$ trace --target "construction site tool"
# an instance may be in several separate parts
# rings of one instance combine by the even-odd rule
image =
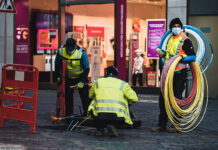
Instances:
[[[65,116],[65,84],[66,68],[66,62],[64,61],[62,61],[63,66],[62,69],[60,82],[58,83],[57,94],[56,109],[56,115],[58,118],[61,114],[61,116]]]
[[[66,130],[66,131],[70,131],[74,130],[78,128],[82,125],[90,127],[95,127],[95,124],[93,118],[92,119],[91,115],[87,116],[78,115],[77,113],[77,115],[73,115],[64,117],[57,117],[53,115],[51,117],[51,121],[52,119],[53,123],[60,123],[62,121],[69,120],[69,124]],[[125,129],[128,128],[132,129],[130,128],[139,128],[141,125],[141,120],[138,120],[134,113],[130,111],[130,115],[133,122],[133,125],[123,124],[125,125],[121,125],[117,128]]]

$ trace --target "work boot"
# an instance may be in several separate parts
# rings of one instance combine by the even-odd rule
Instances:
[[[96,127],[96,130],[94,132],[92,131],[88,133],[87,134],[87,135],[92,136],[103,136],[104,130],[103,128],[97,129]]]
[[[103,129],[96,129],[96,132],[95,130],[94,135],[98,136],[102,136],[103,134]]]
[[[107,128],[109,135],[113,136],[118,137],[119,135],[117,131],[115,126],[113,125],[109,125],[111,124],[107,125]]]
[[[170,126],[172,127],[168,129],[168,132],[171,133],[179,133],[179,130],[177,129],[173,126]]]
[[[166,131],[166,127],[156,126],[158,127],[151,128],[151,131],[154,132],[162,132]]]

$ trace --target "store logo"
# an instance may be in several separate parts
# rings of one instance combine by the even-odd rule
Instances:
[[[16,39],[19,40],[27,40],[28,38],[29,33],[29,29],[24,27],[25,28],[16,28]]]

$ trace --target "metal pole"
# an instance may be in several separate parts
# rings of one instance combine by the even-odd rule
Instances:
[[[61,0],[58,0],[58,48],[61,44]]]
[[[7,13],[5,13],[5,30],[4,43],[4,64],[8,63],[7,62],[7,54],[6,56],[7,49],[6,51],[7,45],[7,40],[6,35],[7,37]]]
[[[54,83],[53,82],[53,70],[52,66],[53,62],[52,57],[52,50],[50,50],[50,55],[51,57],[50,62],[51,60],[50,67],[50,84]]]
[[[156,87],[159,87],[159,72],[158,74],[159,70],[159,59],[156,59],[157,63],[156,61]]]
[[[131,83],[132,79],[132,40],[130,35],[130,37],[129,46],[130,44],[129,49],[129,75],[128,73],[129,77],[128,80],[129,78],[129,84],[132,85],[132,81]]]

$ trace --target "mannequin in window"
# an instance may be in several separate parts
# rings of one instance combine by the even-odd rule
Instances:
[[[144,60],[141,54],[142,54],[142,50],[138,49],[135,51],[137,57],[134,58],[133,73],[133,86],[136,86],[137,79],[138,79],[139,85],[142,86],[143,84],[143,68]]]

